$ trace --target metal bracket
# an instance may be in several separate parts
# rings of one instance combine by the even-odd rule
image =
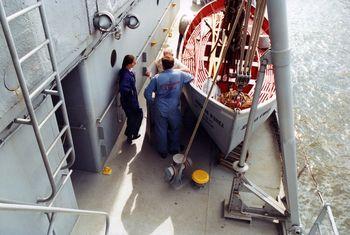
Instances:
[[[278,215],[285,215],[286,213],[286,209],[283,204],[281,204],[276,200],[266,193],[261,189],[250,181],[247,178],[243,177],[243,186],[253,193],[270,206],[276,211],[280,214]]]
[[[277,220],[285,220],[288,214],[288,212],[284,206],[246,178],[245,179],[244,173],[238,173],[234,180],[231,193],[230,200],[226,205],[224,202],[224,216],[225,218],[241,220],[246,222],[250,222],[253,217],[272,221]],[[244,191],[241,189],[245,189],[249,192],[254,194],[266,203],[264,207],[260,208],[254,207],[250,207],[246,206],[240,196],[240,191]]]
[[[246,222],[251,223],[253,217],[248,214],[242,213],[243,209],[245,206],[245,205],[240,198],[238,194],[237,196],[234,200],[235,205],[236,203],[237,209],[238,210],[231,210],[230,212],[229,208],[230,206],[228,202],[226,205],[225,200],[223,202],[224,218],[230,219],[234,219]]]
[[[143,52],[141,58],[142,56],[142,61],[143,63],[147,62],[147,53],[145,52]]]
[[[298,234],[296,235],[303,234],[303,231],[301,227],[297,225],[292,225],[292,226],[288,231],[292,233],[293,234]]]
[[[21,118],[17,118],[13,120],[15,121],[14,122],[19,124],[23,124],[30,125],[31,124],[31,120],[28,118],[25,119]]]
[[[98,126],[97,128],[98,134],[98,138],[101,140],[105,139],[104,138],[104,130],[103,126]]]
[[[55,90],[53,90],[45,89],[42,93],[50,95],[59,96],[59,92]]]
[[[233,164],[233,169],[237,172],[242,173],[246,172],[249,168],[249,165],[246,163],[245,162],[243,166],[241,166],[239,165],[239,161],[235,161]]]

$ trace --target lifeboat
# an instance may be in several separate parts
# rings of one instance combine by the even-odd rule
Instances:
[[[251,100],[243,104],[237,104],[237,100],[232,98],[237,91],[238,87],[235,75],[237,72],[234,63],[225,59],[223,63],[219,63],[218,55],[223,46],[220,41],[224,36],[224,29],[225,25],[224,18],[227,13],[227,7],[224,0],[218,0],[205,5],[196,15],[192,21],[188,26],[181,43],[179,57],[184,64],[190,69],[191,73],[194,77],[194,81],[183,89],[187,101],[194,114],[198,116],[200,113],[213,80],[213,75],[216,68],[218,73],[216,83],[209,99],[201,124],[223,154],[227,155],[238,145],[243,141],[250,110],[250,104]],[[264,15],[259,26],[261,26],[256,46],[253,50],[252,61],[249,71],[249,80],[244,87],[240,89],[242,96],[252,99],[260,65],[260,60],[262,56],[270,47],[269,36],[269,24],[267,19]],[[259,98],[259,102],[253,126],[253,130],[267,120],[276,107],[275,85],[273,69],[272,65],[268,65],[265,71],[265,76],[261,92]],[[253,26],[256,7],[252,6],[244,9],[250,12],[249,19],[247,22],[245,30],[247,37],[246,43],[243,50],[247,50],[249,39],[252,33]]]

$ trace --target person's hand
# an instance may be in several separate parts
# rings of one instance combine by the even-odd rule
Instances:
[[[151,73],[150,70],[148,70],[145,72],[145,76],[150,77],[151,77]]]

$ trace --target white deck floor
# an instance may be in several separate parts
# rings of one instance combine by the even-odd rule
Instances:
[[[100,174],[76,171],[72,178],[78,202],[79,208],[91,210],[100,210],[108,212],[111,217],[111,223],[110,234],[159,234],[163,235],[170,234],[242,234],[246,235],[267,234],[278,234],[275,225],[259,220],[253,220],[251,224],[230,220],[223,219],[222,200],[228,200],[232,182],[232,172],[221,166],[215,166],[214,162],[215,148],[206,133],[201,130],[197,135],[190,155],[194,163],[193,170],[200,168],[209,172],[211,178],[209,183],[204,189],[198,190],[194,189],[187,183],[179,190],[172,189],[163,179],[164,169],[172,163],[171,157],[162,160],[145,138],[146,120],[145,118],[141,127],[141,137],[131,146],[126,144],[124,134],[119,138],[107,164],[113,169],[112,175],[107,176]],[[269,124],[265,123],[256,132],[252,140],[253,145],[249,148],[250,156],[248,162],[250,167],[246,177],[274,197],[278,194],[280,184],[281,170],[277,144],[271,131]],[[104,234],[104,218],[94,217],[80,217],[72,235],[89,235]],[[183,143],[186,144],[195,120],[190,114],[184,120],[187,131],[183,135]],[[262,202],[245,192],[242,196],[249,205],[262,205]],[[141,94],[139,98],[145,114],[145,100]],[[188,0],[180,7],[188,9],[192,1]],[[178,40],[176,36],[168,40],[169,45]]]

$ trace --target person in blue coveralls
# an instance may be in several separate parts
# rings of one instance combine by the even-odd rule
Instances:
[[[144,95],[147,101],[153,103],[154,107],[155,137],[156,135],[157,150],[162,158],[166,158],[168,153],[175,154],[180,151],[180,131],[182,120],[179,106],[180,104],[180,96],[184,85],[191,82],[193,78],[191,74],[178,70],[172,69],[174,65],[174,58],[170,56],[166,56],[162,60],[164,71],[154,76],[145,90]],[[155,97],[153,100],[152,93],[155,92]]]
[[[119,73],[119,88],[121,104],[127,118],[127,126],[124,134],[127,136],[127,142],[131,145],[132,141],[140,137],[139,130],[142,122],[143,116],[143,112],[139,105],[137,91],[135,85],[135,75],[132,70],[136,63],[136,58],[132,55],[126,55],[123,60],[122,67]]]

